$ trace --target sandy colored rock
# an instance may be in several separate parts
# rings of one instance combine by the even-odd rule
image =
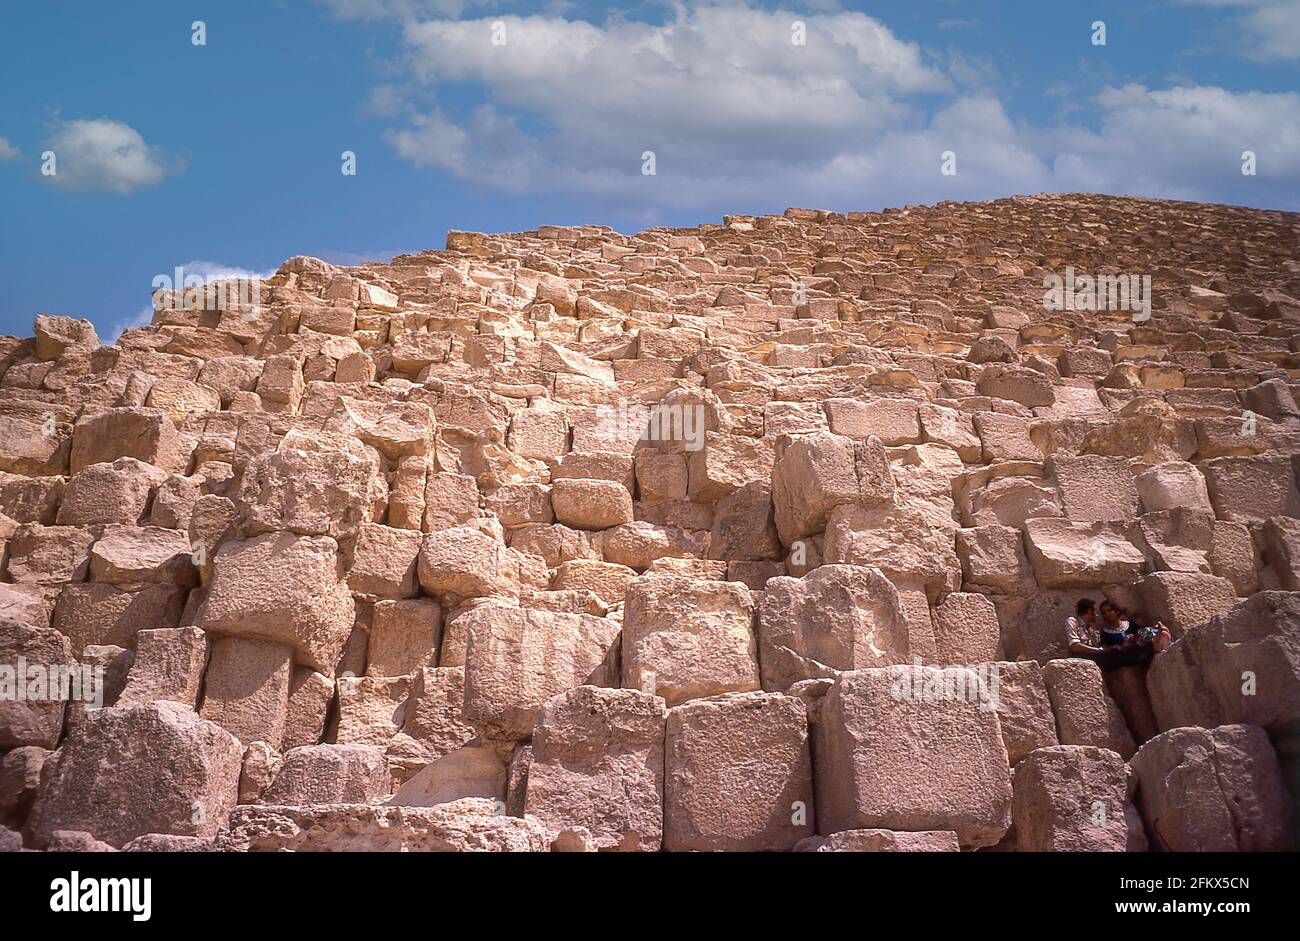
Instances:
[[[1012,814],[1018,850],[1028,852],[1123,852],[1129,847],[1130,836],[1125,807],[1130,798],[1129,767],[1116,752],[1091,746],[1059,745],[1035,750],[1016,766],[1013,778]]]
[[[275,779],[262,795],[263,804],[362,804],[376,802],[389,794],[388,770],[382,749],[371,746],[351,744],[325,744],[293,748],[283,754]]]
[[[461,616],[456,622],[468,635],[465,684],[464,721],[496,737],[522,739],[531,737],[539,707],[552,696],[580,685],[613,686],[618,682],[619,626],[604,618],[485,604]]]
[[[757,633],[763,689],[782,692],[799,680],[831,676],[840,671],[882,666],[909,661],[908,622],[896,589],[877,569],[866,566],[824,564],[801,578],[779,577],[768,580],[760,602]]]
[[[737,583],[695,580],[681,576],[648,574],[632,580],[627,587],[622,640],[623,686],[662,696],[671,707],[692,698],[716,695],[726,692],[757,690],[760,685],[759,664],[753,626],[754,603],[748,590]]]
[[[213,556],[214,574],[197,625],[210,633],[269,640],[292,646],[296,660],[321,671],[332,671],[353,624],[354,605],[345,583],[335,541],[329,537],[298,537],[286,532],[226,543]]]
[[[1146,742],[1131,761],[1137,784],[1137,804],[1158,849],[1173,851],[1257,852],[1294,849],[1295,841],[1293,829],[1294,805],[1284,785],[1276,755],[1263,729],[1249,725],[1223,725],[1214,729],[1182,728],[1167,731]]]
[[[185,836],[212,836],[222,827],[235,804],[243,749],[232,735],[179,703],[163,701],[91,712],[49,761],[29,826],[37,846],[47,844],[56,830],[79,829],[117,847],[143,834],[158,833]]]
[[[1114,751],[1127,760],[1135,752],[1135,744],[1121,712],[1108,694],[1097,664],[1084,658],[1054,659],[1043,666],[1042,675],[1056,721],[1059,742],[1063,745],[1089,745]]]
[[[275,748],[281,747],[287,718],[293,651],[288,645],[269,640],[232,636],[216,636],[211,641],[211,658],[206,672],[201,717],[221,726],[245,744],[262,741]]]
[[[814,748],[818,830],[828,833],[854,829],[952,830],[965,849],[997,844],[1010,826],[1011,784],[1006,751],[995,712],[954,690],[971,690],[975,675],[969,669],[892,667],[841,673],[820,706]],[[950,782],[944,788],[933,787],[935,781]]]
[[[663,837],[665,704],[661,698],[626,689],[605,689],[585,684],[548,699],[538,712],[527,775],[524,813],[539,820],[550,833],[585,826],[598,849],[659,851]]]
[[[778,693],[746,692],[689,701],[670,710],[667,718],[664,805],[664,848],[672,851],[786,851],[816,831],[807,712],[799,699]]]

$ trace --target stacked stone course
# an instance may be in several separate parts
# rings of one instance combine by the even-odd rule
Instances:
[[[846,214],[806,210],[624,236],[600,226],[550,227],[509,235],[449,232],[445,248],[351,268],[295,257],[259,286],[256,305],[213,309],[160,295],[153,322],[103,346],[88,321],[38,315],[33,338],[0,337],[0,665],[87,665],[103,676],[103,706],[36,697],[0,699],[0,843],[32,849],[570,851],[1271,850],[1295,847],[1300,743],[1300,215],[1220,206],[1074,194]],[[1107,598],[1167,623],[1176,640],[1151,666],[1106,673],[1067,654],[1064,625],[1078,597]],[[1151,277],[1151,311],[1050,308],[1044,279],[1067,272]],[[1001,679],[991,700],[899,694],[955,686],[990,672]]]

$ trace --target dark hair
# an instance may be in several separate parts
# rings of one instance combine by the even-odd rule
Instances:
[[[1076,615],[1082,616],[1082,615],[1095,608],[1095,604],[1091,599],[1083,598],[1076,603]]]
[[[1100,606],[1102,610],[1109,609],[1117,611],[1120,610],[1118,605],[1112,601],[1108,600],[1103,600]]]

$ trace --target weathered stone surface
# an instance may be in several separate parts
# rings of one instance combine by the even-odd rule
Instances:
[[[142,704],[158,700],[170,700],[196,709],[209,653],[207,636],[201,630],[191,627],[147,630],[137,632],[135,656],[127,677],[127,682],[115,704],[120,706]]]
[[[1129,848],[1130,834],[1125,809],[1131,795],[1129,784],[1129,767],[1117,753],[1102,748],[1076,745],[1059,745],[1039,749],[1029,754],[1016,767],[1013,778],[1012,814],[1018,850],[1029,852],[1122,852]]]
[[[227,543],[213,555],[214,576],[200,613],[198,626],[211,633],[275,641],[291,646],[298,661],[321,671],[332,671],[353,624],[354,604],[344,579],[335,541],[329,537],[302,537],[280,532]]]
[[[79,671],[65,674],[61,671],[76,669],[72,646],[66,636],[51,628],[35,627],[8,620],[0,620],[0,686],[5,692],[0,698],[0,750],[34,745],[51,750],[57,747],[63,727],[67,693],[76,692],[79,697],[92,695],[95,690],[86,688],[85,678]],[[59,683],[59,690],[51,690],[50,685]]]
[[[837,679],[821,705],[815,728],[817,828],[827,834],[849,829],[952,830],[964,848],[997,844],[1010,826],[1011,785],[1009,768],[996,713],[965,697],[927,697],[925,690],[968,688],[974,674],[966,669],[894,667],[846,672]],[[949,782],[936,789],[935,781]]]
[[[552,696],[579,685],[614,686],[617,682],[619,629],[613,621],[596,617],[485,604],[459,617],[458,624],[468,635],[465,686],[465,722],[502,738],[526,739],[531,736],[539,707]]]
[[[801,578],[779,577],[767,580],[758,610],[758,651],[763,689],[782,692],[799,680],[833,676],[837,672],[909,662],[908,622],[895,587],[874,567],[850,565],[822,565]]]
[[[692,698],[757,689],[760,685],[759,664],[753,626],[754,603],[748,590],[738,583],[696,580],[681,576],[648,574],[632,580],[628,585],[622,640],[623,686],[662,696],[671,707]]]
[[[235,804],[243,749],[232,735],[178,703],[162,701],[90,712],[47,763],[42,788],[32,812],[31,835],[37,846],[46,845],[56,830],[80,829],[111,845],[119,847],[142,834],[157,833],[185,836],[212,836],[222,827]]]
[[[1293,826],[1294,806],[1282,779],[1277,757],[1264,730],[1255,725],[1223,725],[1213,729],[1179,728],[1162,733],[1144,744],[1132,760],[1132,770],[1137,779],[1137,804],[1158,849],[1173,851],[1270,851],[1294,849],[1295,841]]]
[[[1055,718],[1043,679],[1041,667],[1036,661],[997,662],[997,711],[1002,738],[1008,754],[1009,763],[1014,766],[1034,750],[1058,745],[1058,741]]]
[[[1121,712],[1108,694],[1097,664],[1089,660],[1070,658],[1053,660],[1042,667],[1042,675],[1056,720],[1058,739],[1062,745],[1089,745],[1114,751],[1127,760],[1135,752],[1135,744]]]
[[[527,775],[524,812],[540,821],[550,834],[585,826],[598,849],[658,851],[663,838],[665,704],[661,698],[626,689],[605,689],[585,684],[548,699],[538,712]]]
[[[212,641],[210,662],[206,672],[201,717],[221,726],[245,744],[262,741],[275,748],[281,747],[287,718],[292,666],[292,647],[270,640],[232,636],[217,636]]]
[[[843,831],[826,836],[807,837],[794,846],[795,852],[958,852],[960,848],[956,833],[949,831],[895,831],[880,829],[860,829]]]
[[[772,492],[775,509],[775,523],[782,542],[788,544],[826,529],[830,512],[840,504],[887,505],[893,500],[894,484],[883,446],[877,437],[857,441],[844,435],[824,434],[796,436],[778,444],[772,472]]]
[[[371,806],[351,804],[240,807],[232,814],[230,833],[222,836],[221,848],[238,851],[417,852],[544,852],[550,847],[544,831],[538,822],[497,814],[491,801],[471,799],[429,808]]]
[[[1189,630],[1154,659],[1146,678],[1151,701],[1160,730],[1196,725],[1210,728],[1229,723],[1246,723],[1262,726],[1276,737],[1294,736],[1300,723],[1300,592],[1261,592]]]
[[[382,749],[371,746],[351,744],[326,744],[293,748],[283,754],[277,775],[262,797],[263,804],[365,804],[380,800],[389,794],[389,778],[387,765]]]
[[[777,693],[747,692],[693,700],[671,709],[667,718],[664,808],[664,845],[667,850],[698,851],[761,851],[788,850],[816,831],[808,725],[805,707],[799,699]]]
[[[786,692],[811,716],[838,715],[830,688],[865,670],[965,663],[985,683],[958,701],[894,703],[872,715],[868,743],[832,724],[828,805],[805,808],[824,833],[800,847],[825,851],[1091,845],[1093,827],[1055,784],[1038,786],[1030,804],[1050,828],[1019,836],[1004,812],[1006,775],[1042,749],[1109,747],[1122,755],[1165,729],[1247,723],[1266,729],[1300,795],[1300,613],[1300,310],[1293,219],[1273,211],[1118,197],[1056,194],[865,213],[803,210],[624,235],[602,226],[540,226],[526,233],[449,232],[446,247],[352,267],[293,257],[260,285],[256,306],[175,302],[104,347],[88,322],[40,314],[27,337],[0,337],[0,630],[10,651],[104,668],[106,712],[175,703],[219,720],[241,739],[243,798],[260,801],[293,749],[361,745],[380,753],[366,801],[399,790],[386,811],[350,804],[248,817],[243,848],[525,848],[579,852],[665,841],[633,821],[664,802],[636,782],[619,744],[568,743],[537,767],[563,783],[544,802],[558,817],[519,825],[496,815],[525,813],[537,714],[547,700],[657,701],[683,714]],[[1176,641],[1151,664],[1106,670],[1067,662],[1065,623],[1081,595],[1120,603],[1138,623],[1166,622]],[[683,805],[688,843],[787,846],[767,783],[722,805],[695,792]],[[1152,317],[1089,303],[1064,312],[1039,293],[1068,263],[1114,292],[1113,271],[1155,272]],[[691,766],[727,794],[772,742],[726,710],[699,740],[720,743]],[[63,752],[95,716],[94,703],[27,702],[1,715],[0,727]],[[173,828],[130,840],[136,851],[241,849]],[[74,819],[45,836],[45,846],[95,850],[118,845]],[[403,817],[402,806],[494,801],[492,818],[470,809]],[[571,705],[556,736],[601,718]],[[1145,839],[1128,804],[1127,850]],[[1169,804],[1181,772],[1160,779]]]

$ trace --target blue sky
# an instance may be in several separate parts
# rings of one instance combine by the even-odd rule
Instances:
[[[845,210],[1049,191],[1100,191],[1300,210],[1300,0],[1127,0],[1123,2],[966,2],[635,4],[464,2],[458,0],[104,1],[4,5],[0,20],[0,333],[27,335],[38,311],[90,317],[105,340],[146,311],[152,279],[175,269],[272,271],[284,258],[305,253],[343,264],[442,245],[447,228],[513,232],[547,224],[599,223],[628,233],[649,226],[715,223],[723,213],[778,212],[793,204]],[[342,151],[356,153],[356,176],[340,173]],[[1256,175],[1240,173],[1244,150],[1256,153]],[[956,154],[956,174],[941,174],[941,153]],[[56,175],[40,173],[46,150],[56,153]],[[206,46],[191,43],[196,19],[206,26]],[[1091,42],[1096,20],[1105,22],[1106,45]],[[642,173],[647,149],[655,154],[655,175]],[[803,23],[806,44],[792,43],[796,21]]]

